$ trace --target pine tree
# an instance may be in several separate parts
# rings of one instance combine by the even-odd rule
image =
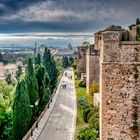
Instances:
[[[30,103],[32,107],[33,114],[32,119],[32,123],[34,122],[37,114],[36,115],[37,111],[37,106],[39,101],[38,92],[38,87],[36,79],[34,70],[33,65],[32,59],[30,57],[28,61],[28,66],[26,70],[26,74],[27,88],[29,96]]]
[[[29,97],[27,89],[26,83],[24,79],[21,79],[21,81],[19,81],[16,87],[15,94],[15,96],[13,106],[13,134],[14,140],[21,140],[28,130],[29,130],[30,124],[32,113],[30,105]]]
[[[50,86],[51,92],[52,92],[56,85],[57,81],[58,71],[56,65],[56,61],[55,63],[54,57],[51,56],[51,52],[50,51],[46,46],[45,51],[43,57],[43,62],[47,73],[48,73],[50,80]]]
[[[36,58],[35,56],[35,63],[36,65],[40,65],[41,63],[41,56],[39,52]]]

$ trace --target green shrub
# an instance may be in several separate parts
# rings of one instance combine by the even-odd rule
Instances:
[[[86,82],[82,81],[79,82],[79,87],[86,87]]]
[[[87,116],[87,120],[88,122],[93,115],[97,117],[98,119],[99,115],[99,109],[98,108],[94,106],[88,114]]]
[[[79,100],[80,105],[82,105],[83,109],[83,119],[85,122],[89,122],[88,121],[90,118],[94,113],[98,113],[98,109],[88,102],[88,100],[84,97],[80,97]],[[89,118],[89,114],[91,114],[90,116]]]
[[[89,126],[91,129],[95,129],[98,133],[99,131],[99,118],[94,115],[90,118],[89,122]]]
[[[81,129],[78,136],[77,137],[78,140],[96,140],[98,135],[98,132],[95,131],[97,130],[91,129],[87,127],[88,128],[85,128]]]
[[[90,105],[90,104],[86,98],[82,96],[79,98],[79,102],[81,106],[82,105],[84,107],[89,107]]]
[[[83,110],[83,118],[86,123],[88,122],[88,121],[87,117],[90,112],[91,112],[92,108],[90,107],[86,108]]]
[[[0,114],[0,131],[1,129],[0,134],[0,139],[7,140],[9,140],[11,138],[12,132],[12,110],[11,109],[7,109],[5,112],[1,113]]]

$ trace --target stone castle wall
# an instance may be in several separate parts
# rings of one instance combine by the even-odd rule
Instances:
[[[87,46],[80,46],[82,47],[78,47],[78,65],[77,63],[78,75],[77,73],[79,80],[81,78],[81,74],[84,73],[86,73],[86,54]]]
[[[86,89],[87,93],[89,93],[90,85],[91,85],[93,81],[99,81],[99,52],[98,52],[90,47],[89,47],[87,51],[86,62]]]
[[[113,32],[103,32],[103,44],[101,48],[101,55],[100,59],[101,59],[100,63],[101,67],[100,72],[100,88],[101,96],[100,117],[100,140],[140,140],[140,127],[139,129],[140,123],[140,42],[119,42],[119,33]]]

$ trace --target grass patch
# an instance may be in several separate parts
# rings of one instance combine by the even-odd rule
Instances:
[[[79,134],[80,129],[85,127],[88,126],[88,123],[85,123],[82,116],[83,112],[82,114],[83,110],[82,107],[78,101],[79,101],[79,99],[81,96],[86,97],[87,100],[91,103],[92,103],[92,96],[87,94],[86,92],[86,88],[82,87],[79,87],[79,84],[81,80],[78,80],[76,75],[74,76],[75,82],[76,93],[77,99],[77,113],[76,124],[75,139],[76,140],[77,140],[78,132]]]

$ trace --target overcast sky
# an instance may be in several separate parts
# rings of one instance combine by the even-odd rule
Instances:
[[[129,24],[135,23],[136,18],[140,16],[140,0],[0,0],[0,33],[2,37],[0,44],[4,44],[3,39],[6,40],[6,36],[1,34],[11,34],[7,38],[14,39],[19,40],[21,37],[25,41],[26,36],[31,37],[31,39],[36,38],[40,39],[40,34],[44,34],[48,35],[53,34],[58,36],[50,38],[56,41],[58,38],[61,40],[69,40],[74,41],[77,39],[91,41],[91,36],[92,38],[93,33],[108,26],[112,24],[121,25],[126,28]],[[70,36],[65,37],[63,36],[67,34],[75,35],[75,38]],[[39,35],[34,36],[33,32]],[[45,39],[50,39],[47,35]],[[79,34],[83,35],[85,36],[79,36]],[[13,34],[17,34],[14,37]],[[19,34],[20,38],[18,36]]]

